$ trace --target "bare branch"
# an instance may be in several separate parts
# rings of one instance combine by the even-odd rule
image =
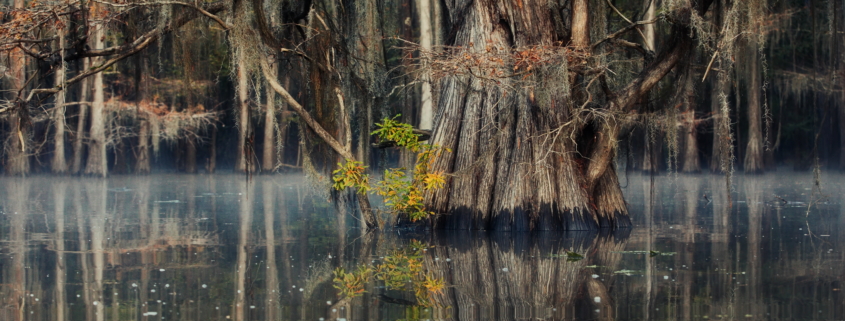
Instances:
[[[603,39],[591,45],[591,48],[595,49],[599,45],[607,41],[618,37],[629,31],[638,27],[638,26],[655,23],[661,18],[659,17],[648,21],[638,21],[631,24],[609,35]]]
[[[106,56],[123,52],[98,66],[89,69],[66,81],[64,86],[60,85],[52,88],[41,88],[31,90],[24,102],[30,102],[36,95],[45,94],[55,94],[65,89],[69,86],[106,69],[120,61],[139,52],[155,42],[162,35],[176,29],[182,26],[197,17],[197,15],[188,13],[174,19],[171,23],[164,27],[151,31],[140,37],[128,45],[119,46],[101,50],[91,50],[95,55],[84,54],[81,56]],[[226,5],[222,2],[218,2],[207,5],[208,12],[220,12],[226,9]]]
[[[629,23],[634,23],[624,15],[612,4],[610,0],[606,0],[607,4],[621,17],[626,21]],[[643,40],[645,45],[647,45],[646,36],[645,36],[640,28],[636,28],[637,32],[639,33]],[[655,49],[653,48],[646,48],[647,50],[652,51]]]

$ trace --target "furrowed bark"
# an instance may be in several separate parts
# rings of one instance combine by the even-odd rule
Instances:
[[[509,90],[509,80],[503,79],[499,86],[473,76],[453,75],[444,78],[431,143],[453,150],[435,160],[432,170],[450,174],[446,187],[427,196],[426,207],[439,214],[434,221],[435,228],[457,229],[530,230],[581,230],[597,228],[600,223],[594,215],[583,169],[579,167],[574,144],[553,131],[569,120],[566,111],[550,106],[569,106],[567,93],[553,93],[550,105],[537,105],[532,89]],[[551,19],[540,1],[525,1],[520,4],[489,1],[461,2],[449,7],[456,36],[452,45],[482,51],[487,45],[506,48],[553,44],[554,37]],[[605,190],[618,189],[618,185],[608,184]]]
[[[630,224],[613,163],[618,124],[611,119],[594,118],[585,126],[565,127],[577,137],[578,145],[558,133],[575,116],[554,106],[584,105],[585,95],[568,93],[553,95],[542,104],[535,101],[535,88],[512,88],[508,79],[501,79],[495,84],[473,75],[457,75],[443,77],[435,127],[431,142],[454,151],[435,160],[432,170],[450,173],[446,187],[427,196],[426,205],[440,215],[435,218],[435,227],[451,229],[541,230],[546,229],[592,229],[600,227],[622,227]],[[452,45],[467,50],[483,50],[487,47],[516,48],[555,43],[551,18],[540,2],[503,3],[492,1],[458,1],[450,6],[454,38]],[[634,81],[617,92],[608,94],[607,109],[613,114],[631,112],[637,104],[692,48],[690,33],[686,27],[691,9],[683,9],[674,13],[672,41]],[[590,46],[586,1],[573,1],[571,45],[589,50],[597,45]]]
[[[139,126],[137,154],[135,168],[135,174],[149,174],[151,171],[151,153],[150,149],[151,129],[151,119],[149,114],[145,114],[139,120]],[[141,73],[140,77],[136,78],[137,84],[136,102],[143,102],[147,97],[147,93],[148,83],[145,75],[148,70],[147,63],[144,59],[135,59],[135,68],[138,68]],[[139,109],[137,114],[142,115]]]

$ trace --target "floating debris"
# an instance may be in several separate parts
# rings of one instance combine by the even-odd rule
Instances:
[[[550,257],[555,258],[566,258],[568,262],[572,262],[579,261],[585,258],[584,257],[584,256],[578,253],[570,251],[565,251],[565,253],[561,254],[554,254],[550,255]]]
[[[665,256],[671,256],[676,254],[676,252],[664,252],[651,250],[651,251],[636,250],[634,251],[614,251],[611,253],[632,254],[647,254],[651,257],[658,256],[658,255]]]
[[[615,274],[622,274],[627,276],[636,275],[642,274],[644,271],[632,270],[623,269],[623,270],[612,272]]]

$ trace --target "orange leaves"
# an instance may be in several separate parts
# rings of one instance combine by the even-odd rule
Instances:
[[[345,164],[338,163],[339,168],[333,172],[333,176],[332,178],[334,182],[333,187],[337,190],[342,190],[348,187],[357,189],[359,193],[365,193],[370,189],[369,182],[369,175],[363,173],[368,166],[364,166],[362,162],[354,161],[356,160],[347,159]]]
[[[426,54],[430,57],[431,74],[434,79],[455,75],[461,75],[473,77],[486,81],[491,81],[498,85],[507,80],[516,81],[534,81],[533,78],[529,78],[544,67],[555,67],[564,64],[568,66],[575,66],[585,64],[588,53],[558,44],[552,45],[539,45],[509,48],[504,44],[489,40],[483,50],[477,46],[455,47],[447,48],[440,52]]]
[[[47,4],[43,1],[31,1],[28,6],[5,12],[0,12],[0,21],[6,21],[0,25],[0,50],[10,50],[20,45],[32,48],[36,52],[42,49],[37,47],[42,43],[50,42],[50,32],[56,29],[62,29],[66,26],[61,22],[59,17],[68,14],[73,8],[68,5],[61,5]]]

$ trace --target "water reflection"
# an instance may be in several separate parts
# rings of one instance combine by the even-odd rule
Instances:
[[[265,176],[247,180],[242,176],[174,176],[114,177],[109,179],[1,178],[0,192],[0,320],[336,320],[450,319],[454,320],[595,319],[607,320],[720,319],[845,319],[845,300],[840,293],[843,276],[843,186],[835,176],[823,182],[821,195],[813,193],[810,175],[783,174],[736,179],[729,198],[723,176],[630,177],[622,180],[636,228],[616,233],[469,233],[391,231],[361,236],[354,228],[358,221],[344,211],[338,211],[298,176]],[[334,268],[376,264],[386,255],[414,240],[430,245],[423,255],[424,271],[444,281],[447,287],[431,297],[433,307],[421,306],[413,292],[386,288],[382,282],[367,283],[362,297],[340,298],[332,284]],[[584,259],[571,259],[570,253],[582,254]]]

